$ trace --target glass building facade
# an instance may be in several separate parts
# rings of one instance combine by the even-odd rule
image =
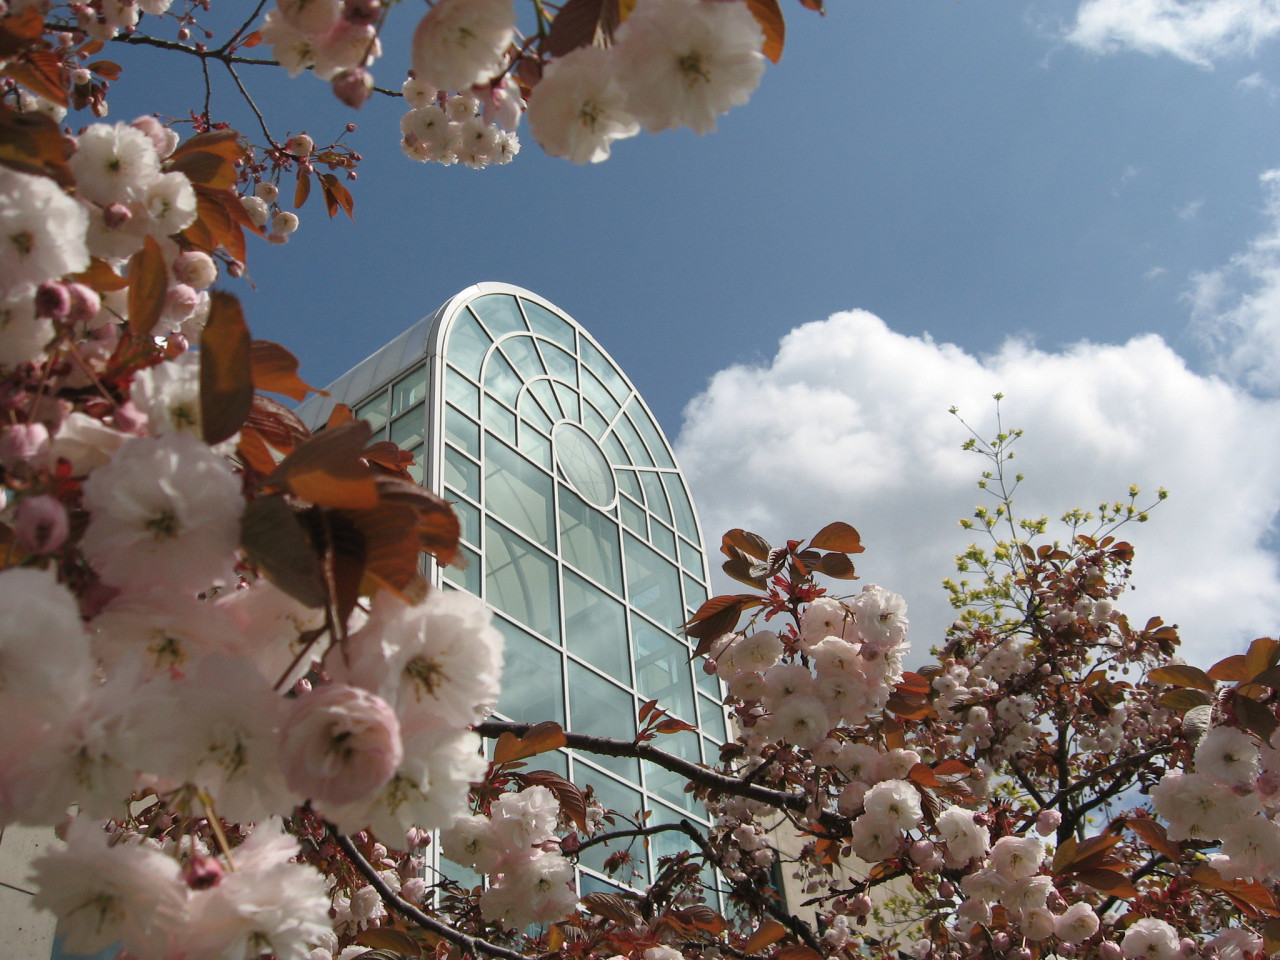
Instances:
[[[329,386],[329,398],[311,397],[298,412],[312,428],[325,422],[334,404],[345,403],[374,427],[374,439],[390,439],[415,456],[414,477],[453,502],[461,521],[465,566],[431,570],[436,586],[467,590],[486,601],[506,639],[506,666],[498,716],[517,721],[555,720],[574,732],[632,739],[640,706],[651,698],[699,731],[661,737],[657,745],[690,760],[714,765],[727,730],[717,679],[702,673],[678,627],[707,599],[707,563],[690,494],[662,431],[628,378],[579,324],[544,299],[511,285],[484,282],[460,293]],[[534,761],[592,789],[605,806],[629,817],[647,812],[649,824],[703,820],[680,778],[637,760],[557,753]],[[658,858],[688,846],[682,835],[671,831],[631,845],[632,865],[613,879],[640,884],[653,877]],[[614,889],[602,868],[606,857],[626,845],[583,851],[579,876],[582,892]]]

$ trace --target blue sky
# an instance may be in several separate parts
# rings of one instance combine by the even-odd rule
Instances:
[[[256,335],[282,341],[299,355],[311,380],[326,383],[472,281],[513,281],[548,297],[589,327],[635,381],[682,454],[711,543],[729,525],[753,525],[774,538],[808,533],[832,518],[854,522],[869,542],[863,570],[909,597],[926,647],[949,619],[936,584],[964,539],[953,522],[971,508],[979,462],[956,452],[966,433],[945,411],[954,403],[982,431],[993,422],[990,393],[1004,391],[1006,422],[1025,427],[1026,510],[1051,514],[1121,495],[1130,483],[1168,487],[1173,497],[1134,538],[1139,547],[1138,609],[1181,622],[1209,662],[1280,624],[1280,582],[1274,553],[1280,438],[1280,184],[1261,178],[1280,163],[1280,5],[1274,0],[1046,0],[993,4],[944,0],[830,0],[825,19],[787,2],[789,46],[749,104],[723,118],[715,135],[649,134],[617,144],[608,163],[581,168],[544,156],[529,136],[513,165],[481,171],[411,163],[398,150],[399,103],[376,97],[357,115],[336,104],[321,81],[260,70],[245,74],[278,135],[306,128],[319,142],[355,119],[351,142],[365,157],[355,192],[357,224],[327,220],[314,197],[291,243],[250,254],[255,290],[240,290]],[[122,120],[146,109],[185,114],[193,89],[160,73],[173,59],[129,49],[112,114]],[[394,10],[378,82],[398,87],[417,3]],[[245,121],[225,83],[215,90],[214,112]]]

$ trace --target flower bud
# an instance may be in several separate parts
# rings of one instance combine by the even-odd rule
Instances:
[[[299,226],[299,219],[296,214],[289,212],[281,212],[276,215],[272,221],[271,232],[280,235],[287,235],[296,231]]]
[[[178,281],[196,290],[202,290],[210,286],[217,279],[217,266],[212,257],[202,251],[193,251],[182,252],[173,262],[173,274]]]
[[[19,545],[25,550],[34,554],[45,554],[57,550],[65,541],[69,532],[69,519],[66,509],[57,498],[47,495],[38,495],[24,498],[17,507],[14,529]]]
[[[134,215],[127,205],[116,203],[112,203],[103,210],[103,219],[105,226],[109,229],[117,229],[129,223]]]
[[[48,430],[43,423],[34,422],[23,424],[13,424],[4,429],[0,434],[0,464],[11,469],[43,455],[48,448],[49,438]]]
[[[364,67],[352,67],[342,70],[334,76],[331,84],[334,94],[340,102],[354,109],[359,109],[367,101],[374,84],[373,75]]]
[[[183,865],[182,874],[183,878],[189,888],[195,890],[206,890],[215,886],[221,881],[223,874],[222,866],[216,858],[203,855],[195,854]]]
[[[83,284],[77,283],[71,283],[65,285],[70,300],[70,307],[66,318],[74,323],[87,323],[95,318],[101,310],[101,299],[97,291]]]
[[[34,305],[37,317],[45,317],[56,320],[60,320],[66,317],[70,311],[71,303],[69,292],[64,285],[55,281],[48,281],[43,283],[37,288]]]
[[[279,198],[279,188],[275,183],[269,182],[260,182],[255,187],[254,195],[266,203],[273,203]]]
[[[382,7],[381,0],[344,0],[342,16],[347,22],[358,25],[371,25],[375,24],[381,12]]]
[[[1062,821],[1062,817],[1060,812],[1054,809],[1045,809],[1040,811],[1036,819],[1035,826],[1038,833],[1042,836],[1048,836],[1054,833]]]

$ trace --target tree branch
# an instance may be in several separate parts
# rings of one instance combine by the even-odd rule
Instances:
[[[810,806],[811,798],[804,794],[795,794],[754,785],[735,777],[731,777],[658,749],[648,744],[566,732],[566,747],[604,756],[639,758],[685,777],[690,781],[714,791],[759,801],[781,809],[802,812]],[[534,724],[491,720],[474,726],[474,731],[482,737],[496,739],[506,732],[521,738],[533,728]]]
[[[526,954],[466,934],[430,916],[395,893],[378,874],[371,864],[361,855],[350,838],[343,834],[332,824],[326,822],[325,827],[357,871],[375,888],[385,903],[403,916],[455,945],[465,953],[482,954],[502,960],[529,960]]]

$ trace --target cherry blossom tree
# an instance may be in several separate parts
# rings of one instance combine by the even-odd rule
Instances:
[[[282,244],[314,185],[331,215],[352,211],[356,151],[300,134],[277,141],[246,80],[311,73],[353,108],[377,94],[406,99],[400,142],[411,160],[484,166],[516,157],[520,117],[548,153],[594,163],[640,129],[713,129],[717,116],[747,100],[785,39],[777,0],[572,0],[517,9],[507,0],[436,0],[416,24],[402,24],[405,5],[369,0],[278,0],[215,36],[208,2],[9,0],[0,16],[0,376],[3,380],[0,606],[0,823],[57,828],[63,844],[32,864],[36,905],[56,914],[72,951],[118,946],[134,960],[351,957],[812,958],[874,955],[927,957],[1254,958],[1280,949],[1279,642],[1265,638],[1205,671],[1177,661],[1178,631],[1158,620],[1131,625],[1121,608],[1134,553],[1120,529],[1147,517],[1137,498],[1070,515],[1055,541],[1045,520],[1018,520],[1008,465],[1016,431],[969,444],[990,461],[981,486],[996,497],[967,523],[988,540],[960,557],[960,579],[947,583],[958,619],[921,666],[909,670],[907,601],[879,585],[849,591],[862,540],[845,522],[778,546],[740,529],[723,537],[724,571],[752,590],[710,599],[686,625],[705,670],[722,680],[734,731],[714,767],[686,761],[662,744],[689,726],[647,702],[632,738],[490,719],[501,687],[502,640],[475,598],[429,590],[420,555],[446,566],[458,558],[459,523],[445,500],[411,482],[407,456],[342,407],[313,435],[282,401],[311,393],[284,347],[253,338],[230,285],[263,239]],[[242,136],[203,105],[189,123],[97,122],[126,69],[103,53],[145,44],[229,75],[260,128]],[[648,822],[543,768],[536,758],[561,747],[651,763],[681,777],[714,826]],[[399,93],[376,86],[385,31],[413,26],[412,60]],[[600,846],[624,893],[578,895],[574,862]],[[648,883],[633,883],[630,849],[673,831],[688,849],[662,858]],[[424,867],[430,845],[484,879],[469,889]],[[727,909],[706,883],[718,875]]]

